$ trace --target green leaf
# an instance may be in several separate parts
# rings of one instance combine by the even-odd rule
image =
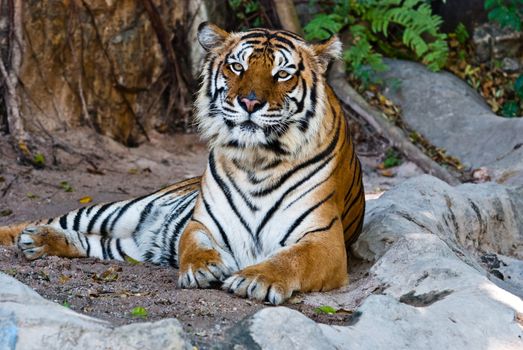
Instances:
[[[519,104],[515,101],[507,101],[502,107],[501,112],[502,116],[509,118],[519,117]]]
[[[69,308],[72,306],[70,304],[67,300],[63,302],[62,306],[67,307],[65,308]]]
[[[124,260],[132,265],[137,265],[141,264],[141,262],[127,255],[125,255]]]
[[[523,74],[521,74],[516,80],[514,84],[514,89],[516,94],[522,99],[523,99]]]
[[[27,192],[26,196],[30,199],[35,200],[33,199],[38,199],[39,197],[39,196],[31,192]]]
[[[148,313],[146,309],[142,307],[136,307],[131,310],[131,316],[141,318],[146,318],[148,315]]]
[[[71,185],[66,181],[61,181],[60,183],[60,187],[66,192],[73,192],[73,189]]]
[[[460,44],[464,44],[469,38],[470,36],[465,26],[461,21],[457,26],[455,30],[456,39],[457,39]]]
[[[321,306],[314,309],[315,312],[321,314],[335,314],[337,310],[330,306],[324,305],[325,306]]]
[[[44,155],[40,153],[36,153],[33,157],[33,164],[38,167],[43,167],[45,164],[45,157]]]
[[[385,158],[383,162],[383,165],[386,169],[400,165],[402,163],[401,156],[398,151],[397,152],[394,148],[390,148],[386,150]]]
[[[305,38],[308,40],[322,40],[327,39],[334,34],[338,32],[342,28],[343,24],[343,18],[335,14],[321,14],[314,17],[304,28],[305,34]]]

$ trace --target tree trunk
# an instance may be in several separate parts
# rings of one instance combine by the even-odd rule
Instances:
[[[215,1],[197,0],[121,0],[117,1],[91,0],[34,1],[4,0],[0,23],[9,23],[5,31],[0,28],[2,42],[7,42],[9,49],[2,51],[0,57],[1,91],[4,103],[4,127],[18,143],[26,143],[33,137],[49,139],[55,131],[67,131],[80,126],[87,126],[128,146],[136,145],[145,140],[151,130],[164,131],[179,127],[186,128],[191,126],[193,88],[198,84],[191,73],[197,71],[202,52],[197,49],[187,53],[188,40],[194,36],[199,22],[222,17],[220,12],[226,8],[226,0]]]

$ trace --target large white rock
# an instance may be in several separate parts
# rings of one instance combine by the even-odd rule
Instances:
[[[477,260],[484,253],[503,253],[517,265],[523,255],[523,188],[513,189],[494,184],[464,185],[454,188],[431,176],[423,176],[408,181],[385,194],[379,199],[369,202],[363,234],[354,247],[354,253],[363,258],[375,261],[370,271],[371,284],[381,286],[375,294],[371,294],[353,314],[348,326],[332,326],[317,324],[295,311],[284,308],[266,309],[243,321],[231,334],[229,344],[255,345],[262,349],[288,349],[292,344],[304,349],[457,349],[523,349],[523,300],[496,284],[521,293],[520,284],[504,282],[488,275]],[[337,293],[337,307],[350,308],[350,301]],[[318,303],[317,296],[305,296],[305,302]]]
[[[485,167],[493,179],[501,183],[523,185],[523,118],[502,118],[495,115],[479,94],[459,78],[447,72],[434,73],[419,63],[397,60],[386,60],[387,65],[391,68],[382,76],[386,79],[394,78],[400,80],[401,84],[399,88],[385,90],[385,94],[401,107],[403,120],[415,130],[419,132],[436,146],[445,149],[448,154],[458,157],[463,163],[474,168]]]
[[[182,327],[176,319],[167,319],[152,323],[140,323],[116,327],[106,322],[78,314],[67,308],[46,300],[31,289],[10,276],[0,273],[0,350],[6,350],[61,349],[59,350],[98,349],[126,350],[131,349],[141,350],[172,349],[191,349],[189,342],[184,338]]]

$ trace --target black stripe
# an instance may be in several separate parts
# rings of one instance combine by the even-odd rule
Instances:
[[[279,155],[288,155],[289,153],[288,151],[284,149],[280,141],[278,140],[270,140],[265,144],[260,145],[265,149]]]
[[[49,218],[46,224],[47,225],[51,224],[53,222],[54,218],[50,218],[50,220]]]
[[[83,207],[79,209],[74,218],[73,225],[73,230],[75,231],[79,231],[81,217],[83,213],[86,209],[86,207]]]
[[[165,197],[170,195],[175,192],[176,192],[182,188],[184,188],[187,186],[182,186],[184,187],[174,189],[164,193],[162,195],[155,198],[151,200],[150,201],[143,209],[140,214],[140,217],[136,226],[131,235],[136,244],[138,245],[136,238],[137,234],[141,233],[142,231],[142,226],[151,212],[153,207],[154,207],[155,202]],[[182,199],[178,199],[179,202]]]
[[[114,220],[113,221],[110,227],[110,230],[113,231],[116,224],[120,218],[120,217],[124,215],[127,210],[134,204],[149,196],[153,195],[151,194],[147,194],[134,199],[129,202],[120,208],[120,210],[118,214]]]
[[[214,153],[212,150],[209,156],[209,167],[212,176],[222,191],[229,205],[232,209],[235,214],[238,218],[243,226],[252,237],[252,231],[245,220],[240,214],[237,208],[232,199],[232,193],[227,185],[219,175],[217,171],[214,157]]]
[[[349,230],[352,226],[357,220],[361,220],[362,216],[363,215],[356,215],[348,224],[345,228],[344,231],[344,233]]]
[[[214,62],[216,61],[216,57],[214,57],[209,61],[207,69],[207,80],[208,78],[207,85],[207,97],[212,98],[212,86],[211,82],[213,81],[213,70]]]
[[[107,258],[107,254],[105,248],[105,241],[108,239],[105,237],[101,237],[99,242],[100,244],[101,249],[102,253],[103,260],[106,260]]]
[[[282,203],[285,197],[294,190],[308,180],[318,171],[322,168],[329,162],[333,159],[334,156],[331,156],[328,158],[316,168],[303,177],[301,180],[289,188],[275,203],[267,212],[257,229],[256,234],[256,239],[258,239],[261,232],[264,227],[268,222]]]
[[[107,228],[107,227],[112,217],[117,213],[119,213],[120,208],[118,207],[117,207],[109,214],[108,214],[102,223],[100,229],[100,234],[103,235],[107,236],[112,231],[111,229],[108,233]]]
[[[113,255],[111,246],[112,238],[108,238],[106,243],[108,256],[110,259],[114,259],[114,255]]]
[[[160,233],[162,237],[162,244],[161,249],[167,247],[167,237],[170,232],[173,232],[173,235],[177,234],[177,232],[170,229],[170,226],[173,221],[178,218],[180,214],[184,212],[189,205],[194,204],[194,199],[198,192],[194,191],[181,197],[172,207],[167,219],[162,225],[162,229]]]
[[[310,123],[310,120],[316,115],[315,111],[317,102],[317,78],[316,74],[312,71],[312,87],[309,99],[311,101],[311,105],[310,107],[306,113],[304,119],[303,118],[300,122],[300,126],[299,127],[300,131],[305,132],[307,131]]]
[[[355,177],[353,173],[351,184],[347,191],[347,192],[344,198],[344,203],[348,203],[347,202],[349,199],[355,182],[356,176]],[[352,164],[354,160],[355,156],[355,152],[353,152],[350,163],[349,164],[349,169],[353,168],[352,167]],[[361,175],[361,171],[358,170],[358,164],[356,164],[356,167],[355,172],[359,172]],[[359,175],[358,176],[359,178]]]
[[[304,42],[303,38],[302,38],[296,34],[292,32],[285,30],[279,30],[279,35],[286,35],[290,37],[295,40],[302,42]]]
[[[242,36],[240,39],[241,40],[256,38],[266,38],[266,32],[253,32]]]
[[[124,252],[122,246],[121,248],[120,238],[117,238],[116,241],[116,248],[118,253],[124,261],[127,255]]]
[[[351,203],[347,206],[346,205],[345,211],[344,211],[342,216],[342,220],[344,220],[346,216],[350,211],[350,210],[356,202],[359,199],[364,198],[364,195],[361,186],[356,196],[352,199]]]
[[[90,252],[91,248],[88,237],[84,237],[86,238],[85,244],[86,242],[87,247],[86,252],[86,256],[88,257],[90,256]]]
[[[323,184],[328,180],[329,180],[332,175],[334,171],[327,176],[327,177],[321,181],[317,183],[313,186],[304,192],[285,207],[284,209],[286,209],[288,208],[301,199],[315,189]]]
[[[64,214],[66,215],[61,216],[59,220],[59,223],[62,229],[67,229],[67,218],[68,214]]]
[[[102,205],[90,221],[87,228],[86,232],[89,233],[91,233],[94,226],[99,218],[108,208],[114,204],[115,203],[109,203]]]
[[[253,204],[245,194],[239,187],[234,180],[230,174],[229,171],[225,171],[227,178],[234,188],[239,194],[251,211],[258,211],[259,209],[258,207]]]
[[[191,218],[194,210],[190,210],[182,219],[178,221],[173,230],[174,234],[172,235],[170,244],[169,245],[170,249],[169,254],[170,252],[169,259],[170,265],[178,269],[178,264],[176,250],[176,241]]]
[[[215,88],[214,94],[212,94],[212,99],[210,100],[214,103],[217,99],[221,90],[217,88],[217,81],[219,76],[220,70],[223,64],[223,61],[220,61],[218,64],[217,68],[216,68],[214,77],[212,79],[214,90]]]
[[[325,150],[318,154],[312,158],[300,164],[283,175],[280,178],[275,184],[271,186],[266,188],[252,193],[253,196],[261,197],[266,195],[272,192],[278,188],[289,179],[292,175],[298,171],[311,165],[321,161],[332,153],[335,148],[338,141],[340,130],[339,124],[335,135],[330,143]]]
[[[295,46],[293,42],[288,39],[281,36],[276,35],[272,35],[270,39],[275,39],[275,40],[283,43],[287,45],[293,49],[295,49]]]
[[[202,198],[204,205],[205,208],[214,223],[217,227],[222,239],[228,250],[233,256],[232,249],[226,234],[222,227],[212,212],[210,207],[206,200],[205,199],[203,193],[202,194]]]
[[[243,41],[242,45],[259,45],[263,43],[263,41],[257,40],[248,40],[244,42]],[[239,51],[238,54],[240,53]]]
[[[335,192],[334,191],[329,194],[329,195],[319,202],[305,211],[302,215],[296,219],[287,232],[280,242],[279,242],[281,246],[285,246],[285,242],[288,238],[293,232],[310,213],[330,199],[333,196]]]
[[[314,233],[323,232],[331,229],[334,224],[338,219],[339,218],[333,218],[330,223],[326,226],[310,231],[307,232],[301,237],[296,241],[296,243],[303,239],[306,235]]]
[[[96,206],[94,205],[90,207],[89,207],[86,212],[86,213],[88,216],[91,212]]]
[[[355,231],[354,232],[353,236],[349,238],[350,239],[346,241],[346,244],[347,246],[353,244],[359,237],[362,231],[363,226],[364,222],[364,214],[361,214],[363,215],[360,215],[359,223]],[[363,202],[363,213],[365,212],[365,202]],[[345,235],[348,229],[347,227],[344,231],[344,235]]]
[[[75,231],[75,232],[80,243],[83,249],[85,249],[85,246],[81,236],[79,232],[77,231]]]

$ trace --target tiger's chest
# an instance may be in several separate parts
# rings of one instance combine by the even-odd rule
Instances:
[[[205,225],[218,243],[225,249],[229,249],[241,268],[260,262],[281,249],[297,240],[301,232],[314,228],[318,221],[318,213],[311,211],[321,194],[321,185],[329,179],[330,167],[311,172],[309,169],[302,169],[284,177],[279,176],[261,175],[254,180],[246,174],[240,173],[232,174],[217,167],[207,171],[203,182],[200,203],[195,211],[194,218]]]

